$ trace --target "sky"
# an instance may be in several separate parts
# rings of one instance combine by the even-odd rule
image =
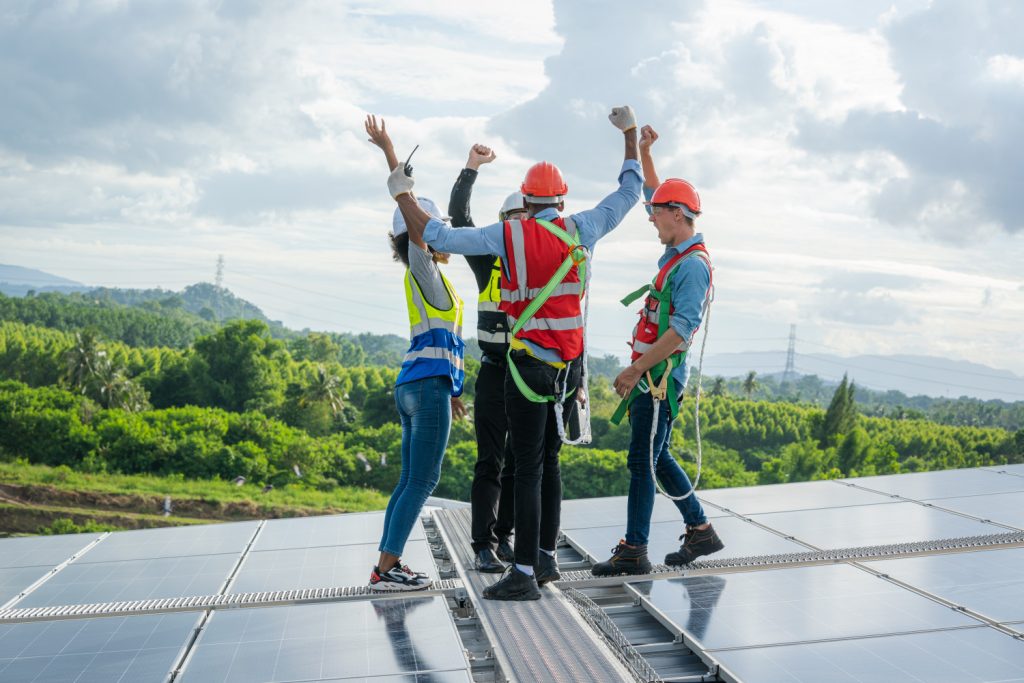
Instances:
[[[416,143],[416,191],[443,205],[472,143],[490,144],[498,159],[481,170],[471,205],[478,224],[488,223],[531,164],[544,158],[560,166],[569,184],[568,212],[589,209],[614,188],[622,159],[622,136],[605,118],[611,107],[628,104],[661,135],[653,150],[660,176],[686,178],[699,189],[704,211],[698,222],[715,262],[716,295],[709,323],[708,353],[783,349],[792,323],[803,353],[928,355],[972,361],[1024,374],[1024,40],[1024,3],[971,0],[819,2],[809,0],[621,3],[522,0],[513,12],[500,3],[391,1],[95,0],[91,2],[6,0],[0,11],[0,262],[35,268],[91,285],[176,288],[213,279],[218,255],[225,258],[224,285],[292,328],[408,334],[400,266],[391,260],[386,238],[394,205],[387,192],[384,156],[367,141],[361,123],[368,112],[383,117],[403,159]],[[653,277],[661,248],[639,205],[594,251],[589,337],[593,351],[622,354],[637,312],[617,300]],[[456,257],[446,271],[468,304],[466,328],[475,328],[475,284],[464,262]]]

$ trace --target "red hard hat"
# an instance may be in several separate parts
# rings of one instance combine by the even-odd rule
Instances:
[[[527,171],[524,181],[521,186],[521,191],[528,203],[555,204],[561,202],[568,189],[560,171],[557,166],[548,162],[538,162]]]
[[[655,191],[648,205],[667,205],[684,209],[684,213],[691,218],[697,218],[701,211],[700,197],[694,187],[687,181],[676,178],[671,178],[664,181]]]

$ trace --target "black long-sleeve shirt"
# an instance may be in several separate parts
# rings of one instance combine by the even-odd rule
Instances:
[[[448,214],[451,218],[451,225],[457,227],[475,227],[470,212],[470,201],[473,185],[478,175],[478,171],[464,167],[452,188],[448,209]],[[476,279],[479,292],[483,292],[488,288],[496,256],[490,255],[467,255],[465,257]]]

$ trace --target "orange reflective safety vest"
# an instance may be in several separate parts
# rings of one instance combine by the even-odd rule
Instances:
[[[642,287],[623,298],[621,302],[627,306],[646,293],[644,306],[639,312],[640,319],[634,328],[630,345],[632,349],[631,361],[635,361],[651,349],[657,341],[670,327],[670,319],[674,309],[671,298],[672,293],[670,282],[679,264],[686,258],[702,258],[707,265],[709,272],[709,293],[713,285],[713,270],[707,250],[703,243],[697,243],[672,257],[659,271],[651,284]],[[664,380],[672,418],[678,414],[678,391],[671,377],[672,371],[684,362],[686,352],[692,340],[684,339],[669,357],[652,367],[648,374],[654,382]],[[650,389],[640,386],[646,383],[642,379],[627,398],[623,399],[611,419],[612,424],[619,424],[629,405],[638,395]],[[699,327],[693,330],[693,336],[697,331]]]
[[[514,220],[504,222],[504,234],[506,257],[503,261],[500,310],[508,316],[510,328],[514,327],[520,317],[533,300],[537,298],[567,257],[570,249],[564,241],[532,218],[524,221]],[[564,277],[553,289],[550,295],[521,328],[516,337],[556,352],[564,362],[575,359],[583,353],[584,339],[584,324],[581,306],[584,289],[578,264],[573,264]],[[573,238],[577,238],[577,228],[571,217],[559,217],[550,222]]]

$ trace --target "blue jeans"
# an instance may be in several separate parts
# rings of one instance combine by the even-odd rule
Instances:
[[[431,377],[395,386],[395,398],[402,426],[401,471],[398,483],[392,493],[384,519],[384,530],[378,551],[401,557],[408,538],[427,498],[433,491],[440,478],[441,466],[448,440],[451,422],[451,379],[447,377]]]
[[[656,490],[650,471],[650,434],[652,426],[653,400],[649,394],[640,394],[630,406],[631,439],[627,463],[631,474],[627,510],[626,543],[630,545],[646,545],[648,541]],[[655,470],[662,487],[672,496],[682,496],[693,488],[686,473],[669,452],[670,437],[672,428],[669,403],[666,399],[660,405],[654,444]],[[697,497],[693,494],[683,500],[674,502],[687,525],[699,525],[708,521]]]

